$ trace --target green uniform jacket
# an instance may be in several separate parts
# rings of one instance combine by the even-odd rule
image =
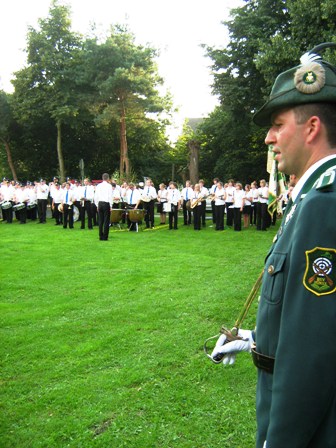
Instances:
[[[268,448],[336,448],[336,225],[336,170],[325,173],[328,167],[336,167],[336,159],[327,161],[308,179],[292,207],[285,215],[276,240],[267,256],[266,261],[257,320],[256,339],[256,350],[263,354],[275,357],[274,373],[270,374],[258,369],[257,404],[257,421],[258,425],[257,448],[262,448],[266,439]],[[311,188],[316,179],[320,180],[320,184]]]

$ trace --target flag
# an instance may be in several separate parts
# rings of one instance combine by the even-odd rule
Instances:
[[[278,164],[274,157],[273,146],[269,145],[268,149],[267,166],[267,172],[270,172],[269,187],[268,207],[268,212],[272,217],[275,210],[280,214],[282,214],[281,202],[276,199],[285,193],[286,189],[285,185],[286,179],[284,174],[278,171]]]

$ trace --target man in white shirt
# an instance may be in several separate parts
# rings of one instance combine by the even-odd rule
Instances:
[[[66,182],[65,188],[62,193],[63,195],[62,199],[63,215],[63,228],[67,228],[68,221],[69,223],[69,228],[73,229],[74,225],[74,219],[73,221],[74,210],[73,210],[75,199],[76,199],[74,190],[70,188],[72,187],[70,182]]]
[[[184,225],[190,225],[192,220],[192,214],[190,206],[190,201],[192,197],[193,193],[193,189],[191,188],[191,184],[190,180],[186,180],[185,186],[182,190],[181,194],[182,206],[183,211]]]
[[[155,201],[157,198],[157,192],[152,183],[151,179],[147,179],[143,188],[141,195],[141,199],[143,203],[143,207],[145,211],[145,218],[146,228],[154,228],[154,211]]]
[[[40,182],[36,183],[36,191],[37,199],[38,215],[39,219],[38,224],[40,223],[45,224],[46,222],[46,215],[48,199],[49,189],[48,185],[46,185],[46,183],[45,179],[40,179]]]
[[[205,181],[201,179],[200,181],[199,179],[200,192],[203,199],[201,202],[201,223],[203,227],[206,225],[206,198],[209,194],[209,190],[205,187],[204,182]]]
[[[95,195],[95,203],[97,207],[98,211],[99,229],[99,239],[102,241],[107,241],[109,236],[110,212],[112,208],[113,198],[112,191],[112,187],[109,182],[109,176],[106,172],[102,176],[102,182],[97,185]]]
[[[85,229],[85,216],[87,213],[88,225],[88,229],[93,230],[93,222],[92,224],[93,216],[92,204],[94,201],[95,191],[93,186],[88,178],[84,178],[84,184],[81,188],[81,204],[82,202],[81,211],[81,217],[80,215],[81,222],[81,229]]]

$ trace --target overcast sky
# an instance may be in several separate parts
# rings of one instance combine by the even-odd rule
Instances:
[[[118,23],[127,24],[139,44],[148,44],[160,50],[161,54],[158,60],[159,72],[165,81],[165,85],[172,93],[175,104],[181,110],[176,119],[177,125],[185,118],[205,116],[211,112],[217,103],[216,98],[211,95],[211,87],[212,79],[209,67],[211,61],[204,56],[204,50],[200,47],[202,43],[224,48],[228,41],[228,34],[222,22],[229,18],[230,9],[241,5],[243,0],[96,0],[92,1],[82,0],[59,0],[59,4],[71,5],[73,30],[85,35],[89,32],[91,24],[95,23],[102,31],[108,31],[109,25]],[[13,73],[25,65],[26,56],[24,51],[28,26],[36,27],[38,18],[47,18],[50,5],[49,0],[11,0],[7,2],[3,1],[0,19],[0,88],[8,92],[12,91],[10,80]]]

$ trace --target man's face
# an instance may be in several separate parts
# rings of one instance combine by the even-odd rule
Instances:
[[[304,132],[304,128],[305,124],[297,124],[295,115],[293,109],[281,111],[273,115],[272,125],[267,134],[265,141],[266,145],[273,145],[273,151],[278,164],[279,171],[288,174],[295,173],[299,178],[303,174],[309,155],[305,147]]]

